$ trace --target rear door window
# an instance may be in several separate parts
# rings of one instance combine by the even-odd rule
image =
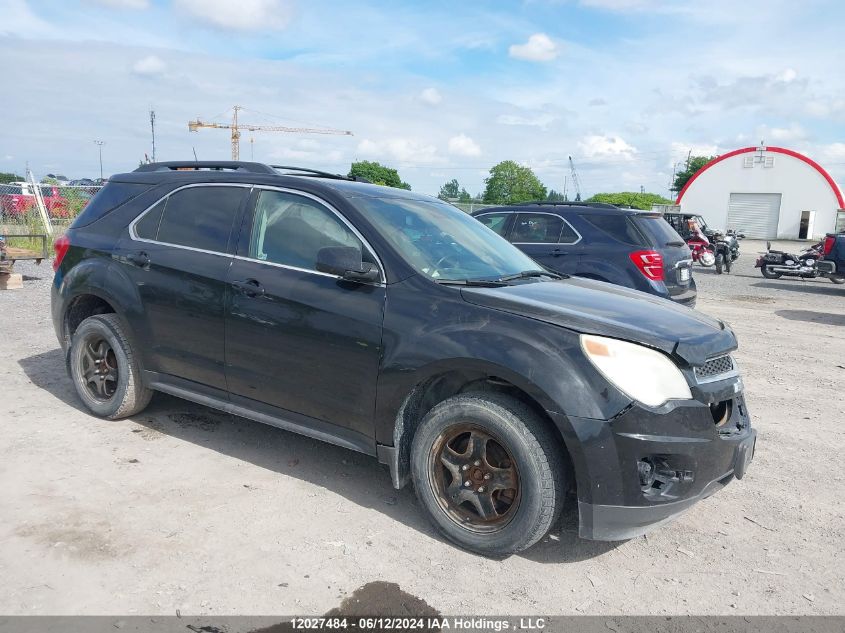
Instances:
[[[511,213],[491,213],[477,216],[477,219],[489,228],[501,236],[505,237],[507,232],[508,220],[511,216]]]
[[[512,233],[512,242],[517,243],[559,243],[564,222],[560,216],[549,214],[538,214],[522,213],[517,216]]]
[[[226,253],[234,221],[247,189],[242,187],[214,186],[199,186],[180,190],[170,195],[160,221],[157,237],[157,241],[169,244],[182,246],[220,253]]]
[[[631,245],[639,246],[650,247],[649,243],[628,218],[626,215],[620,213],[616,214],[581,214],[582,218],[615,240]]]

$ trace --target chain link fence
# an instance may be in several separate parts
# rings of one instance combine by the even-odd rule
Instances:
[[[30,180],[0,184],[0,259],[9,263],[15,260],[30,259],[47,259],[51,254],[51,243],[73,220],[103,186],[81,186],[35,183]]]

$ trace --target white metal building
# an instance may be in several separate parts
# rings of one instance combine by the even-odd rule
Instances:
[[[773,238],[788,239],[820,237],[835,230],[837,212],[845,208],[842,191],[823,167],[805,155],[788,149],[761,145],[734,150],[712,160],[696,173],[679,193],[677,202],[685,213],[700,213],[712,228],[741,230],[750,238]]]

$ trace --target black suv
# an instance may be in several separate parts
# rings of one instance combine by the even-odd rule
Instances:
[[[609,282],[649,293],[691,307],[695,306],[697,291],[693,277],[690,250],[679,234],[657,213],[621,208],[609,204],[578,202],[544,202],[483,209],[473,213],[474,217],[507,239],[539,263],[557,272]]]
[[[250,163],[156,163],[111,178],[57,243],[51,313],[74,386],[84,404],[98,416],[114,419],[139,413],[156,390],[372,455],[387,465],[397,489],[411,479],[421,502],[444,535],[468,549],[491,554],[514,553],[540,540],[557,518],[569,489],[577,493],[581,536],[597,539],[626,539],[665,521],[744,474],[756,442],[731,352],[738,346],[733,332],[721,321],[627,288],[549,273],[508,242],[453,206],[429,197],[318,172]]]

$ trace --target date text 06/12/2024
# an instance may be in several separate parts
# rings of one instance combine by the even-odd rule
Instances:
[[[294,630],[394,630],[399,631],[428,630],[453,630],[498,632],[508,630],[532,630],[537,631],[545,629],[545,619],[533,617],[517,618],[512,619],[504,618],[491,619],[478,617],[456,617],[295,617],[290,621]]]

